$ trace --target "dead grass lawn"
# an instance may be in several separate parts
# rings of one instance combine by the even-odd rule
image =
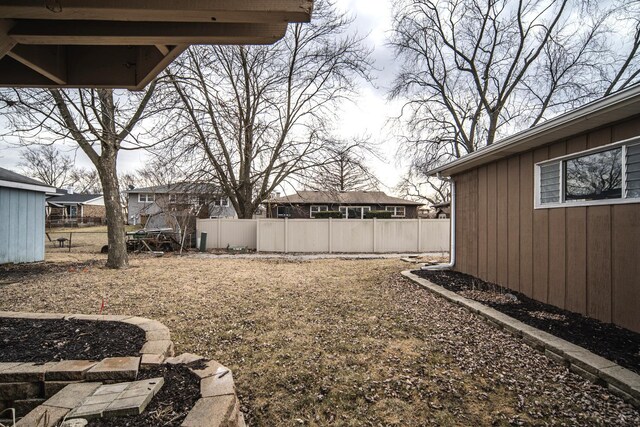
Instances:
[[[376,426],[553,424],[580,425],[603,424],[634,425],[638,413],[603,389],[583,381],[519,341],[478,320],[475,316],[434,296],[400,278],[398,272],[408,265],[397,260],[320,260],[301,262],[277,260],[221,260],[171,256],[160,258],[133,257],[130,270],[114,271],[101,268],[104,261],[88,261],[97,256],[76,254],[64,261],[62,254],[54,254],[55,263],[9,268],[0,283],[0,310],[97,313],[103,297],[108,298],[108,313],[140,315],[160,320],[170,328],[177,352],[193,352],[219,361],[233,370],[240,399],[251,426],[337,425],[342,426]]]

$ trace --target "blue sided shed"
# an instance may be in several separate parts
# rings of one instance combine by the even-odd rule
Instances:
[[[0,264],[11,263],[36,262],[44,260],[45,230],[45,199],[47,193],[54,193],[55,189],[35,180],[0,167]]]

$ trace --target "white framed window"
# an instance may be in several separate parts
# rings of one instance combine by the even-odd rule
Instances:
[[[170,194],[169,197],[169,203],[173,203],[173,204],[177,203],[177,194]]]
[[[404,218],[406,215],[406,211],[405,206],[386,206],[385,209],[386,211],[390,211],[392,212],[391,216],[393,217],[400,218]]]
[[[340,206],[339,209],[344,219],[364,219],[365,213],[370,211],[372,209],[368,206]]]
[[[151,193],[142,193],[138,194],[138,201],[141,203],[150,203],[155,201],[155,194]]]
[[[311,205],[310,210],[310,218],[314,218],[316,213],[324,211],[328,211],[328,206],[326,205]]]
[[[545,208],[617,204],[628,203],[640,203],[640,138],[634,138],[537,163],[534,168],[535,178],[534,205],[536,209]]]

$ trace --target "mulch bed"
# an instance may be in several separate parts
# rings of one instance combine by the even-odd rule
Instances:
[[[120,322],[75,320],[23,319],[5,318],[0,318],[0,362],[44,362],[81,359],[90,360],[99,360],[109,357],[133,356],[138,354],[145,341],[145,332],[136,326]]]
[[[116,417],[91,420],[87,427],[155,427],[159,426],[174,427],[179,427],[200,396],[200,379],[189,370],[188,366],[196,368],[204,368],[204,362],[195,362],[194,364],[184,365],[173,365],[169,364],[141,367],[137,380],[164,377],[164,384],[159,392],[151,401],[142,414],[134,416]]]
[[[451,271],[434,271],[418,270],[413,273],[462,296],[478,301],[527,324],[583,347],[628,369],[640,374],[640,334],[628,330],[612,324],[606,323],[546,304],[533,300],[522,294],[462,273]]]

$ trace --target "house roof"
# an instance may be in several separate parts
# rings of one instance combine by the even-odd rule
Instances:
[[[86,203],[99,198],[103,197],[102,194],[82,194],[76,193],[70,194],[66,193],[68,194],[63,194],[54,196],[47,199],[47,202],[54,204],[81,204]]]
[[[340,204],[353,205],[362,204],[366,205],[370,204],[389,205],[412,205],[419,206],[424,203],[412,201],[390,196],[383,192],[379,191],[360,191],[338,192],[314,191],[298,191],[297,193],[267,200],[270,203],[300,204]]]
[[[546,121],[534,127],[524,130],[444,165],[433,169],[427,172],[431,175],[440,174],[444,176],[451,176],[466,171],[511,155],[527,151],[557,141],[636,116],[640,114],[640,84],[592,102]]]
[[[76,0],[53,1],[33,0],[6,0],[0,2],[0,86],[45,87],[114,87],[141,90],[182,52],[192,44],[271,44],[283,37],[289,22],[310,22],[313,0],[193,0],[187,1],[165,0],[106,0],[98,1]]]
[[[209,194],[218,192],[219,188],[211,183],[185,182],[179,182],[181,183],[143,187],[126,190],[125,193],[132,194],[146,193],[161,194],[169,193],[176,194]]]
[[[39,181],[0,167],[0,187],[6,187],[40,192],[49,193],[55,192],[55,188],[47,185]]]

